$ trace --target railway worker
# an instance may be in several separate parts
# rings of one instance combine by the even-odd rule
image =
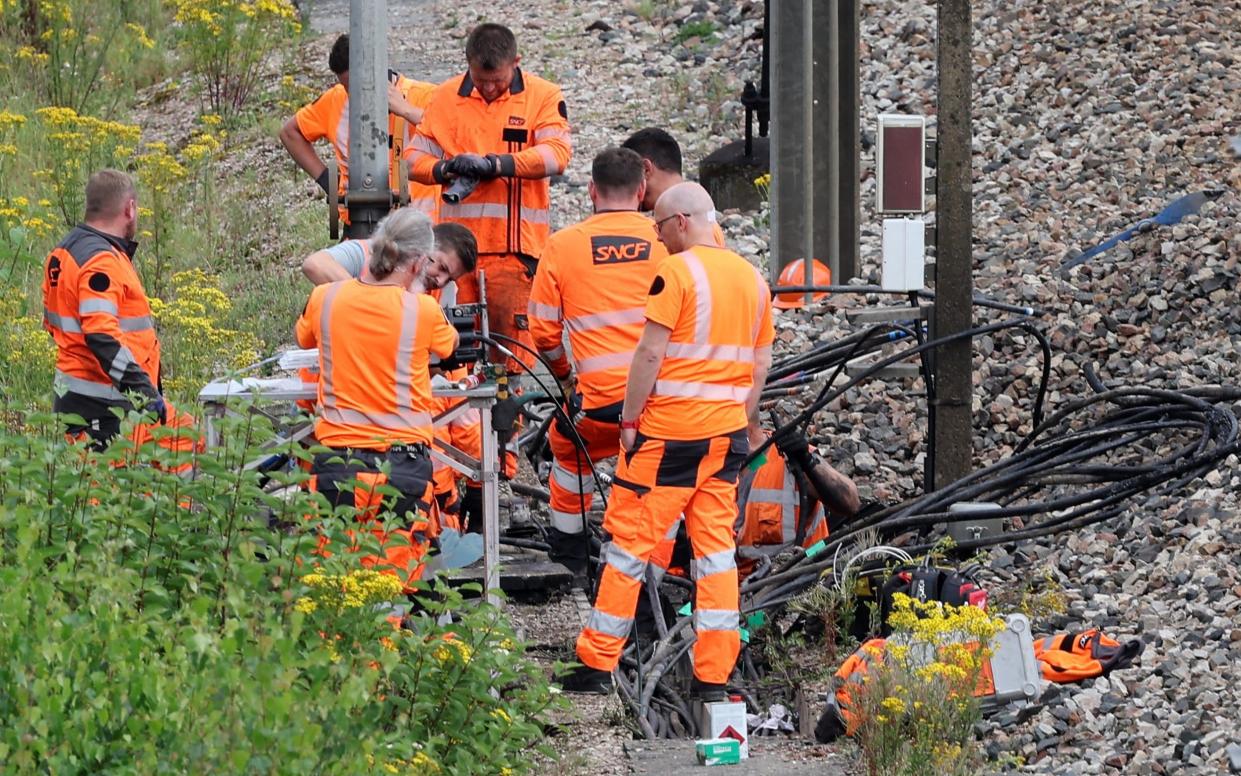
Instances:
[[[296,340],[302,348],[319,348],[318,417],[315,427],[316,439],[330,450],[313,457],[311,487],[324,495],[332,506],[349,505],[358,509],[359,522],[373,522],[384,498],[374,488],[387,483],[400,493],[390,507],[395,514],[408,519],[407,527],[389,532],[372,527],[383,548],[383,557],[363,558],[363,563],[395,571],[408,586],[422,575],[422,559],[439,529],[432,506],[432,401],[429,368],[430,355],[448,358],[459,343],[457,334],[434,299],[411,291],[422,265],[433,251],[434,238],[429,217],[420,212],[402,212],[396,221],[386,220],[372,238],[367,278],[343,280],[315,287],[296,326]]]
[[[668,254],[656,236],[653,222],[637,210],[645,188],[641,157],[626,148],[607,148],[594,158],[588,190],[595,214],[550,236],[541,256],[530,297],[529,316],[534,345],[551,364],[553,375],[571,396],[575,390],[580,397],[581,416],[573,423],[587,450],[579,450],[561,418],[552,423],[548,437],[554,460],[549,481],[551,520],[549,558],[564,564],[579,577],[586,573],[588,552],[584,516],[593,501],[592,463],[618,454],[620,414],[630,362],[642,332],[646,299],[658,265]],[[572,360],[567,355],[563,339],[567,327]]]
[[[472,233],[460,224],[440,223],[433,227],[435,246],[431,255],[420,264],[411,291],[430,294],[445,307],[456,304],[456,281],[475,270],[477,259],[477,243]],[[317,285],[352,278],[368,278],[366,266],[372,251],[372,240],[347,240],[311,254],[303,261],[302,269],[307,278]],[[438,504],[446,513],[459,514],[470,528],[481,525],[481,483],[466,479],[464,497],[458,492],[459,474],[448,465],[434,460],[434,491]],[[477,409],[470,408],[435,431],[436,440],[450,444],[476,458],[481,455],[481,418]],[[400,244],[416,221],[410,209],[401,209],[385,217],[386,233]],[[461,403],[463,399],[433,398],[433,413],[437,415]],[[511,478],[516,474],[516,457],[506,457],[506,475]],[[446,374],[451,381],[465,376],[465,368]]]
[[[549,235],[550,177],[564,172],[573,153],[565,100],[558,86],[521,69],[516,40],[509,28],[496,24],[482,24],[474,28],[466,42],[467,71],[436,87],[414,136],[404,152],[410,163],[410,177],[421,183],[448,185],[475,178],[480,183],[456,204],[441,203],[440,219],[466,226],[478,237],[479,269],[485,273],[490,330],[531,346],[526,311],[537,259]],[[464,278],[459,289],[459,302],[478,302],[478,286]],[[533,356],[514,349],[525,365],[533,365]],[[510,372],[521,369],[510,361]]]
[[[681,150],[676,140],[665,130],[653,126],[636,131],[622,143],[622,147],[635,151],[642,157],[647,190],[641,203],[642,211],[652,211],[660,196],[670,188],[684,181]],[[725,247],[724,234],[719,224],[713,221],[713,234],[716,246]]]
[[[743,578],[753,571],[757,561],[746,548],[782,548],[794,544],[806,548],[828,538],[830,531],[855,516],[860,508],[858,492],[853,481],[811,452],[807,439],[795,429],[777,435],[774,445],[752,464],[743,468],[738,483],[738,518],[736,526],[740,574]],[[770,434],[754,423],[748,430],[750,447],[755,449],[769,438]],[[808,520],[803,519],[804,509],[812,500],[815,504]]]
[[[715,206],[706,191],[696,183],[681,183],[666,190],[655,205],[655,225],[661,240],[672,254],[659,265],[646,302],[644,328],[630,368],[621,419],[621,454],[603,526],[612,536],[604,551],[604,566],[593,612],[577,640],[577,655],[583,665],[564,678],[566,690],[605,691],[633,624],[636,602],[650,555],[683,512],[694,555],[691,573],[696,586],[694,606],[694,695],[705,700],[722,699],[740,648],[738,575],[735,558],[736,481],[741,464],[748,452],[747,426],[754,418],[769,366],[774,335],[769,288],[757,270],[738,255],[715,245],[710,218]]]
[[[176,411],[162,396],[160,346],[147,296],[133,263],[138,208],[133,180],[125,173],[107,168],[92,174],[85,188],[85,221],[74,227],[46,257],[43,276],[44,326],[57,345],[53,411],[82,417],[84,424],[68,423],[66,433],[74,438],[89,438],[98,450],[106,446],[120,433],[121,420],[113,413],[114,408],[137,409],[157,418],[160,424],[183,430],[193,425],[193,417]],[[163,436],[160,446],[186,453],[202,445],[188,434]],[[138,445],[152,438],[148,424],[138,424],[131,438]],[[178,472],[189,471],[190,463],[178,465]]]
[[[343,199],[348,187],[349,121],[349,36],[345,34],[338,37],[330,52],[328,65],[338,82],[310,104],[299,109],[283,126],[278,135],[292,159],[327,193],[329,171],[313,147],[314,142],[325,139],[330,143],[338,165],[338,195]],[[433,84],[414,80],[389,70],[388,100],[389,112],[390,186],[395,192],[402,185],[409,185],[410,207],[435,216],[439,200],[439,187],[400,181],[398,161],[411,133],[411,128],[422,120],[424,108],[434,88]],[[341,211],[342,222],[348,225],[348,213],[342,204]]]

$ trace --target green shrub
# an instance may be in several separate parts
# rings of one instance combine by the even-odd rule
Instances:
[[[340,519],[299,488],[267,494],[255,472],[237,473],[269,431],[263,418],[224,424],[225,446],[197,456],[198,475],[187,480],[165,471],[179,459],[150,445],[138,451],[120,441],[102,455],[65,442],[52,417],[29,416],[21,436],[0,431],[0,740],[0,759],[7,773],[525,773],[542,734],[541,715],[557,702],[540,670],[525,658],[502,611],[447,590],[423,598],[427,614],[407,617],[411,629],[398,631],[385,617],[406,603],[396,587],[360,570]],[[363,596],[336,596],[322,580],[354,580]],[[319,535],[329,536],[335,551],[330,559],[313,555]],[[294,485],[306,475],[282,474],[278,484]],[[446,610],[455,612],[455,622],[436,624]],[[296,526],[292,531],[272,530],[269,525]],[[357,552],[374,551],[363,541]]]

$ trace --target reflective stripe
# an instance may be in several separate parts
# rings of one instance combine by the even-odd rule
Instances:
[[[748,363],[754,363],[754,348],[730,345],[706,345],[669,342],[665,353],[668,357],[704,360],[715,360]]]
[[[504,220],[508,220],[509,208],[503,204],[488,203],[456,204],[442,203],[440,210],[441,218],[474,219],[492,218]]]
[[[439,158],[444,158],[444,151],[436,142],[425,136],[420,134],[415,134],[411,144],[412,148],[435,156]]]
[[[558,321],[562,320],[562,311],[559,306],[547,305],[531,301],[528,304],[528,313],[530,317],[553,321]]]
[[[681,255],[695,283],[695,300],[696,304],[695,319],[695,334],[694,343],[701,345],[709,345],[711,341],[711,328],[713,307],[711,289],[709,279],[705,269],[699,257],[690,250]]]
[[[596,608],[592,610],[591,614],[586,625],[587,629],[618,638],[627,638],[633,624],[633,618],[623,618],[603,612]]]
[[[796,479],[787,464],[784,468],[784,489],[762,488],[751,488],[749,495],[749,505],[761,504],[776,504],[781,506],[782,520],[782,541],[791,542],[796,540],[797,524],[797,514],[799,506],[799,500],[796,488]]]
[[[735,548],[710,554],[691,561],[691,574],[694,581],[716,574],[723,573],[736,569]]]
[[[558,486],[574,494],[593,492],[593,478],[586,476],[580,476],[568,470],[557,462],[552,465],[552,477]]]
[[[644,571],[647,564],[618,546],[613,542],[609,542],[604,548],[604,556],[606,564],[622,574],[640,582],[643,577]]]
[[[665,534],[665,540],[676,540],[680,527],[682,524],[684,519],[682,515],[674,522]]]
[[[813,537],[817,533],[826,520],[825,512],[821,504],[816,507],[813,519],[807,529],[805,535],[806,538]],[[785,540],[792,541],[796,539],[795,534],[794,537]]]
[[[550,350],[544,350],[540,351],[545,358],[551,361],[555,361],[565,357],[566,353],[565,349],[562,344]]]
[[[584,529],[584,522],[581,514],[576,512],[562,512],[551,508],[550,513],[552,527],[563,533],[570,534],[581,534]]]
[[[567,318],[565,322],[571,331],[576,332],[590,331],[603,328],[643,323],[645,319],[645,307],[635,307]]]
[[[673,396],[685,398],[698,398],[713,401],[732,401],[745,404],[751,389],[747,387],[707,383],[670,381],[664,380],[656,380],[654,393],[663,396]]]
[[[119,319],[120,329],[124,332],[134,332],[148,330],[153,328],[153,322],[150,316],[142,316],[138,317],[124,317]]]
[[[635,351],[631,350],[619,353],[605,354],[584,359],[577,362],[578,373],[582,375],[619,367],[628,367],[633,360]]]
[[[340,281],[330,285],[325,293],[320,319],[320,355],[322,362],[320,377],[322,385],[322,399],[324,408],[335,407],[337,399],[334,389],[333,349],[330,322],[330,311],[335,298],[344,281]]]
[[[569,130],[557,127],[547,127],[535,131],[534,136],[535,143],[548,139],[561,137],[568,138],[572,136]]]
[[[118,315],[117,306],[110,300],[98,298],[94,298],[79,301],[78,313],[79,317],[87,314],[96,313],[107,313],[114,316]]]
[[[330,422],[342,424],[365,424],[393,431],[407,430],[412,427],[431,425],[434,420],[429,413],[410,410],[397,413],[377,413],[354,409],[324,406],[321,417]]]
[[[116,384],[121,382],[129,366],[133,365],[136,366],[136,362],[129,348],[122,346],[118,351],[112,362],[108,372],[109,375]]]
[[[44,311],[44,322],[67,333],[82,333],[80,321],[76,317],[64,316],[54,313],[45,308]]]
[[[547,146],[539,145],[534,146],[542,158],[544,163],[544,171],[546,175],[551,175],[561,173],[561,165],[553,149]]]
[[[101,399],[117,401],[125,401],[126,397],[110,384],[107,385],[67,374],[57,369],[54,374],[54,388],[57,393],[72,392],[77,394]]]
[[[520,211],[522,221],[538,224],[548,224],[550,221],[550,215],[549,210],[545,209],[531,208],[522,207]]]
[[[409,412],[413,402],[412,393],[412,384],[413,380],[412,363],[417,332],[418,298],[415,294],[406,293],[401,296],[402,308],[402,316],[394,371],[395,377],[395,410],[397,414],[404,415]],[[429,419],[416,425],[427,425],[432,422],[427,413],[421,413]]]
[[[735,610],[717,610],[703,609],[694,611],[694,627],[696,631],[736,631],[739,626],[739,612]]]
[[[423,197],[421,198],[412,198],[407,206],[418,211],[433,215],[437,209],[439,201],[437,197]]]

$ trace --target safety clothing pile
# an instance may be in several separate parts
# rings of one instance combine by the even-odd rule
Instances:
[[[472,231],[478,242],[479,270],[485,273],[490,330],[531,345],[526,315],[536,258],[541,254],[550,230],[550,177],[564,172],[573,153],[566,105],[559,86],[516,68],[508,91],[490,103],[481,96],[467,72],[436,87],[427,101],[423,119],[403,153],[414,179],[428,185],[447,183],[449,165],[455,157],[470,155],[488,160],[485,169],[471,170],[480,173],[480,183],[467,198],[455,204],[441,203],[439,217],[441,221],[461,223]],[[459,283],[459,303],[478,302],[479,292],[475,278],[463,278]],[[528,366],[534,363],[533,356],[518,351],[519,359]],[[463,169],[459,160],[453,170]]]
[[[635,447],[621,455],[603,527],[612,536],[603,553],[604,566],[593,611],[577,642],[577,655],[584,665],[607,672],[616,666],[633,623],[637,599],[651,554],[683,513],[694,556],[691,566],[695,587],[693,622],[697,636],[694,648],[694,678],[708,685],[725,685],[740,651],[739,595],[733,526],[736,515],[736,480],[748,450],[746,405],[752,386],[756,350],[770,346],[774,338],[769,290],[758,272],[741,257],[725,249],[698,246],[669,257],[659,267],[646,302],[645,319],[671,330],[670,339],[651,394],[639,419]]]
[[[299,346],[319,349],[318,405],[321,413],[315,424],[316,438],[333,452],[315,458],[312,485],[336,504],[351,504],[362,510],[357,519],[363,522],[373,521],[379,500],[374,487],[385,482],[401,492],[395,507],[398,518],[413,510],[414,522],[397,532],[374,528],[384,550],[374,563],[399,569],[407,584],[421,575],[421,562],[437,529],[433,508],[431,463],[428,449],[433,440],[429,355],[450,356],[457,336],[433,298],[394,286],[364,284],[355,279],[315,287],[295,329]],[[381,474],[381,464],[386,461],[392,466],[387,475]]]
[[[645,302],[658,265],[668,253],[656,236],[652,220],[635,211],[610,211],[596,214],[551,236],[541,256],[527,307],[534,346],[549,363],[553,374],[562,383],[575,373],[581,412],[573,421],[576,435],[559,416],[549,429],[548,440],[554,459],[549,481],[551,525],[548,535],[550,557],[576,571],[584,571],[587,559],[584,516],[592,506],[595,487],[592,464],[616,455],[619,448],[619,420],[629,368],[645,322]],[[574,362],[571,366],[564,340],[566,331]]]

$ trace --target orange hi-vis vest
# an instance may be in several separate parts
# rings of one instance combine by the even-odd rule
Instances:
[[[298,110],[294,117],[302,136],[309,142],[325,139],[331,144],[339,166],[338,193],[342,198],[348,189],[349,103],[347,92],[343,85],[337,84],[324,92],[315,102]],[[400,180],[399,160],[414,131],[405,120],[389,113],[389,161],[391,190],[398,191],[403,184],[409,187],[410,205],[435,217],[439,203],[439,186]],[[436,85],[418,81],[399,75],[397,84],[410,104],[424,109]]]
[[[157,397],[160,374],[160,344],[154,328],[149,302],[131,259],[136,244],[80,223],[46,257],[42,285],[44,304],[44,326],[57,344],[54,410],[81,415],[85,419],[111,417],[110,407],[129,407],[127,393],[134,392],[153,399]]]
[[[659,263],[668,253],[656,236],[652,220],[635,211],[602,212],[552,235],[541,255],[530,296],[529,311],[530,331],[536,347],[552,364],[553,372],[562,377],[570,370],[562,335],[567,327],[584,408],[593,409],[623,402],[629,366],[644,325],[646,298]]]
[[[500,177],[480,183],[471,195],[456,204],[440,203],[440,220],[463,224],[475,234],[479,254],[520,254],[537,258],[550,232],[550,176],[564,172],[573,152],[566,105],[559,86],[516,68],[508,92],[488,104],[477,91],[467,72],[437,86],[425,110],[424,117],[404,152],[415,180],[427,184],[444,182],[438,177],[441,162],[458,154],[499,155],[501,164]]]
[[[678,440],[700,439],[732,433],[747,426],[745,405],[752,388],[756,349],[770,346],[774,339],[769,288],[757,270],[740,256],[726,249],[699,245],[662,261],[651,287],[644,315],[648,320],[671,329],[671,337],[651,395],[640,418],[640,431],[648,437]]]
[[[738,491],[739,520],[743,521],[738,540],[738,545],[757,546],[776,546],[799,542],[802,547],[808,547],[828,537],[829,533],[825,510],[821,502],[817,503],[809,524],[803,527],[801,520],[800,489],[793,469],[782,456],[772,450],[767,453],[767,461],[756,470],[742,469]]]
[[[450,356],[455,343],[455,332],[436,301],[428,295],[410,293],[397,286],[369,284],[351,279],[315,287],[295,329],[299,347],[319,347],[320,370],[318,392],[320,415],[314,431],[319,442],[331,448],[352,447],[382,451],[394,444],[430,444],[433,438],[429,355]]]

